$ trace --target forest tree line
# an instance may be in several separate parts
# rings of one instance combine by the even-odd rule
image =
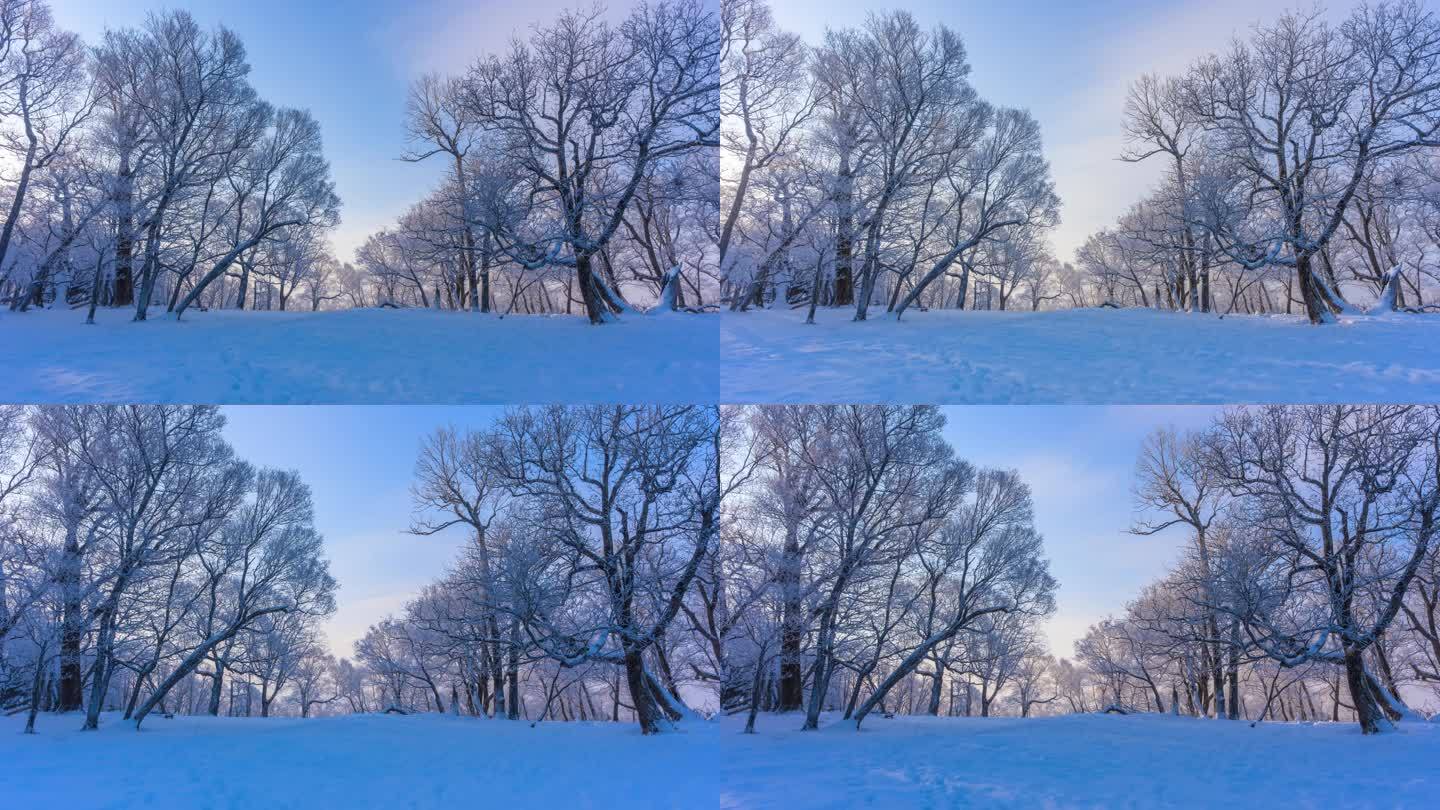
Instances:
[[[1151,516],[1131,528],[1140,535],[1181,532],[1186,540],[1179,564],[1130,602],[1122,616],[1097,623],[1077,645],[1078,660],[1085,664],[1093,701],[1127,708],[1236,719],[1355,720],[1367,734],[1419,713],[1409,707],[1406,696],[1440,695],[1440,540],[1435,536],[1440,505],[1440,410],[1432,406],[1272,406],[1228,409],[1207,428],[1187,433],[1159,430],[1146,440],[1137,463],[1136,504]]]
[[[727,602],[722,710],[749,714],[748,730],[760,711],[796,713],[803,728],[816,729],[822,712],[833,711],[859,726],[871,712],[967,716],[1149,711],[1235,719],[1353,720],[1368,734],[1417,714],[1406,698],[1440,693],[1440,543],[1435,536],[1440,508],[1440,410],[1432,406],[1280,406],[1225,409],[1208,428],[1187,434],[1157,430],[1142,447],[1136,474],[1137,535],[1184,532],[1181,562],[1127,605],[1124,614],[1092,625],[1068,659],[1051,655],[1039,624],[1054,611],[1056,583],[1049,573],[1028,489],[1015,471],[978,469],[957,457],[941,434],[945,418],[931,406],[752,406],[732,412],[742,429],[737,452],[726,457],[726,475],[739,483],[724,507],[722,559]]]
[[[243,41],[223,25],[207,30],[186,11],[153,12],[139,27],[106,30],[93,45],[62,29],[43,0],[3,0],[0,4],[0,148],[12,170],[0,180],[0,199],[8,201],[0,234],[0,300],[11,310],[64,307],[132,309],[138,321],[160,306],[179,317],[190,307],[262,309],[410,306],[508,313],[583,313],[598,324],[641,303],[695,310],[714,304],[718,158],[718,19],[697,0],[641,4],[616,23],[604,8],[566,12],[501,53],[484,55],[460,76],[425,75],[411,85],[405,111],[409,161],[444,163],[443,183],[389,227],[368,237],[348,261],[334,256],[329,238],[340,209],[316,121],[306,110],[276,107],[257,96]]]
[[[1317,324],[1367,305],[1375,311],[1433,311],[1440,285],[1440,34],[1440,19],[1419,0],[1361,6],[1335,22],[1321,8],[1288,13],[1173,76],[1146,75],[1132,85],[1125,107],[1126,161],[1162,163],[1164,180],[1109,228],[1089,237],[1075,257],[1095,301],[1205,312],[1301,313]]]
[[[720,258],[725,294],[733,311],[773,305],[807,307],[812,319],[816,306],[853,307],[857,321],[865,319],[871,305],[899,315],[912,305],[965,307],[992,298],[1002,307],[1020,287],[1022,268],[1049,260],[1045,231],[1058,222],[1059,204],[1043,153],[1038,123],[1026,110],[998,106],[980,98],[968,79],[970,67],[961,37],[943,24],[926,32],[907,11],[874,13],[858,28],[828,29],[821,43],[811,44],[779,28],[764,0],[722,0],[723,113]]]
[[[203,29],[187,11],[152,13],[140,27],[106,30],[98,43],[87,44],[58,25],[44,0],[0,0],[0,146],[9,169],[0,185],[7,203],[0,238],[0,296],[12,311],[51,306],[86,307],[91,321],[97,307],[131,308],[140,321],[156,306],[179,315],[191,306],[283,309],[303,301],[311,310],[340,297],[340,269],[329,252],[326,231],[338,222],[339,203],[323,153],[319,126],[307,110],[273,106],[255,93],[243,42],[228,28]]]
[[[237,458],[221,435],[225,419],[213,406],[5,406],[0,417],[0,711],[39,713],[82,712],[84,728],[97,728],[102,712],[117,712],[138,726],[150,713],[264,716],[423,711],[537,721],[586,719],[634,722],[648,735],[714,706],[720,674],[723,603],[718,575],[721,444],[730,433],[714,406],[611,406],[513,408],[482,431],[437,430],[422,442],[415,469],[410,543],[438,533],[467,533],[463,548],[446,573],[355,641],[353,658],[331,654],[319,624],[335,610],[336,581],[329,575],[308,489],[295,472],[254,468]]]
[[[377,298],[385,303],[503,312],[582,312],[595,324],[631,309],[630,297],[667,308],[699,309],[714,303],[719,111],[719,20],[700,0],[666,0],[638,5],[617,25],[603,7],[566,11],[502,53],[485,54],[459,76],[425,75],[411,85],[405,114],[410,146],[403,159],[443,164],[443,182],[390,227],[369,236],[355,257]]]
[[[305,713],[325,644],[318,624],[333,611],[337,583],[329,573],[308,487],[294,471],[256,467],[240,459],[222,436],[225,419],[214,406],[0,406],[0,711],[27,711],[30,731],[40,711],[83,713],[83,728],[97,729],[103,711],[116,711],[138,727],[150,713],[239,713],[268,715],[279,697],[297,695]]]
[[[1043,653],[1040,622],[1054,612],[1057,583],[1050,573],[1028,486],[1014,470],[978,468],[957,456],[942,435],[945,419],[935,406],[820,405],[739,407],[732,412],[742,427],[741,450],[725,461],[737,493],[725,502],[722,561],[728,608],[725,628],[726,675],[721,694],[725,712],[749,711],[748,731],[759,711],[801,712],[805,730],[818,728],[822,711],[838,711],[858,727],[873,711],[991,715],[1018,698],[1020,713],[1029,714],[1040,696],[1034,689],[1015,690],[1019,666]]]
[[[1162,165],[1162,182],[1112,226],[1090,236],[1070,259],[1053,255],[1048,234],[1058,222],[1060,204],[1044,158],[1038,125],[1027,112],[989,105],[968,84],[969,67],[961,36],[943,24],[926,31],[904,10],[873,14],[859,27],[830,29],[814,44],[780,28],[764,0],[724,0],[721,255],[723,291],[732,310],[774,306],[798,308],[851,307],[860,321],[873,306],[899,317],[909,308],[1004,309],[1117,306],[1228,313],[1303,313],[1315,324],[1361,309],[1431,311],[1440,278],[1440,22],[1419,0],[1400,0],[1359,7],[1334,22],[1323,9],[1290,13],[1237,37],[1227,50],[1200,58],[1181,76],[1146,76],[1133,83],[1123,113],[1127,145],[1120,160]]]
[[[712,712],[721,656],[718,622],[719,464],[722,436],[719,412],[713,406],[566,406],[511,409],[491,427],[477,431],[437,430],[424,441],[415,467],[413,535],[465,532],[469,539],[447,573],[408,601],[401,614],[378,621],[355,645],[367,688],[351,701],[357,711],[390,708],[531,720],[601,720],[635,722],[646,735],[664,730],[700,709]]]

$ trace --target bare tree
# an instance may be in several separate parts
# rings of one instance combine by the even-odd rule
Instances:
[[[0,144],[19,166],[19,173],[0,237],[0,265],[6,258],[35,172],[43,172],[53,162],[70,151],[94,107],[85,61],[87,53],[77,35],[56,29],[48,5],[32,0],[10,1],[0,13],[6,21],[5,57],[0,65],[9,98],[0,95],[0,104],[12,108],[18,118],[19,132],[7,128],[0,135]]]
[[[1403,714],[1398,697],[1385,691],[1367,669],[1363,656],[1380,641],[1396,616],[1433,542],[1440,503],[1440,417],[1432,407],[1386,406],[1271,407],[1228,411],[1206,439],[1205,463],[1215,477],[1244,498],[1246,520],[1258,530],[1247,544],[1231,544],[1232,565],[1246,565],[1247,597],[1231,608],[1252,642],[1283,668],[1321,661],[1343,666],[1357,719],[1364,733],[1374,733]]]
[[[463,277],[469,285],[471,311],[489,312],[491,308],[489,266],[478,269],[473,223],[476,218],[467,181],[466,160],[476,142],[479,127],[464,99],[465,89],[461,80],[429,74],[412,83],[407,104],[407,135],[417,146],[403,157],[408,161],[417,162],[442,154],[451,161],[452,179],[458,209],[453,214],[461,239],[459,258]]]
[[[295,472],[266,469],[256,474],[248,501],[240,507],[214,538],[199,545],[196,553],[207,572],[211,599],[225,605],[224,612],[208,633],[142,703],[133,718],[137,729],[176,684],[195,671],[214,647],[256,626],[264,617],[286,613],[327,614],[334,611],[333,593],[336,581],[328,573],[328,562],[321,556],[322,540],[313,527],[313,510],[309,491]]]
[[[719,28],[714,14],[696,0],[642,5],[616,29],[602,20],[600,12],[564,12],[551,26],[538,30],[527,42],[515,41],[510,52],[478,63],[467,78],[466,103],[471,116],[496,137],[525,180],[514,198],[533,214],[517,225],[493,229],[498,245],[517,263],[530,267],[553,265],[573,267],[590,322],[600,324],[624,305],[595,272],[594,262],[616,234],[642,180],[654,163],[719,145]]]
[[[635,714],[643,733],[657,733],[664,718],[677,719],[684,713],[679,698],[656,679],[645,663],[645,655],[662,651],[665,631],[678,613],[718,534],[718,435],[714,408],[609,406],[554,408],[510,411],[490,442],[490,464],[505,486],[534,505],[536,526],[543,534],[534,550],[540,570],[557,566],[570,573],[548,598],[574,607],[594,603],[566,620],[530,609],[523,612],[529,634],[549,657],[568,668],[594,661],[622,665]]]
[[[1330,320],[1345,304],[1313,265],[1340,228],[1361,183],[1374,164],[1440,144],[1440,21],[1418,1],[1405,0],[1360,7],[1337,27],[1325,22],[1319,10],[1286,13],[1273,25],[1258,28],[1248,42],[1236,40],[1228,53],[1201,60],[1185,80],[1186,115],[1197,121],[1242,180],[1247,217],[1211,229],[1231,260],[1248,267],[1279,266],[1294,269],[1308,318],[1316,324]]]
[[[329,227],[337,222],[339,202],[330,179],[328,163],[323,159],[318,123],[305,111],[283,109],[275,113],[266,133],[240,160],[232,186],[239,203],[234,213],[237,225],[234,242],[175,308],[176,319],[200,296],[208,285],[224,274],[238,257],[284,229],[307,226]]]

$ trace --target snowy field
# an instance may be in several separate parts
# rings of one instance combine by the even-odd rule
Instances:
[[[952,808],[1219,808],[1223,807],[1328,808],[1440,808],[1440,724],[1403,724],[1397,733],[1362,739],[1356,723],[1312,725],[1235,723],[1164,716],[1077,715],[1051,718],[871,718],[860,733],[836,716],[818,732],[798,732],[802,716],[761,716],[755,735],[740,735],[744,717],[723,720],[721,808]]]
[[[497,316],[423,310],[370,309],[326,312],[188,312],[180,323],[160,312],[144,323],[132,323],[130,310],[99,311],[96,325],[85,326],[83,310],[0,314],[0,402],[74,401],[274,403],[478,403],[622,401],[715,402],[718,395],[718,315],[629,316],[617,323],[592,328],[583,318],[566,316]]]
[[[1346,317],[1336,326],[1311,327],[1299,317],[1190,315],[1137,309],[1123,310],[1094,309],[1047,312],[908,312],[899,324],[880,311],[868,322],[854,323],[849,309],[818,312],[816,325],[804,325],[804,311],[726,313],[721,322],[722,402],[792,402],[796,401],[1075,404],[1440,401],[1440,316],[1393,315],[1384,318]]]
[[[335,807],[356,810],[367,808],[657,808],[714,807],[718,788],[716,771],[717,724],[696,722],[669,736],[643,738],[634,724],[500,722],[448,716],[364,715],[314,719],[154,718],[138,733],[116,715],[105,715],[99,733],[81,733],[79,717],[40,716],[37,736],[22,735],[23,717],[0,718],[0,806],[19,808],[210,808],[214,810]]]

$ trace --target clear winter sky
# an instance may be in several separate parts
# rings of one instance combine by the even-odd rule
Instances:
[[[1156,428],[1169,426],[1181,431],[1206,426],[1219,409],[1201,406],[1123,406],[1101,407],[1057,406],[971,406],[944,408],[947,418],[945,435],[959,456],[980,467],[1015,468],[1032,490],[1037,527],[1042,532],[1053,575],[1058,579],[1057,611],[1045,627],[1051,651],[1056,657],[1073,657],[1073,644],[1092,624],[1109,615],[1119,615],[1144,586],[1163,575],[1178,558],[1186,537],[1180,528],[1146,538],[1126,532],[1140,514],[1133,505],[1134,468],[1143,439]]]
[[[141,25],[148,13],[168,8],[187,9],[207,30],[221,24],[236,32],[245,44],[252,69],[251,80],[260,96],[274,104],[309,109],[321,125],[326,151],[342,203],[341,224],[332,238],[337,258],[348,262],[367,235],[387,226],[432,188],[444,167],[435,159],[418,165],[397,160],[405,150],[404,109],[409,82],[425,72],[462,73],[481,53],[505,51],[513,34],[526,35],[533,23],[550,21],[560,9],[577,6],[576,0],[261,0],[50,0],[57,23],[93,44],[101,40],[104,29]],[[628,0],[608,3],[612,16],[631,7]]]
[[[1041,125],[1044,146],[1062,202],[1061,223],[1052,236],[1056,257],[1067,262],[1089,234],[1112,223],[1154,183],[1162,166],[1125,164],[1115,160],[1123,148],[1122,111],[1129,83],[1144,73],[1177,74],[1199,56],[1224,49],[1235,34],[1244,34],[1257,22],[1270,23],[1288,8],[1311,8],[1311,0],[1204,0],[1198,3],[1169,0],[870,0],[855,3],[826,0],[770,0],[779,26],[802,35],[811,44],[821,43],[825,27],[842,28],[862,24],[869,10],[908,9],[925,29],[943,23],[962,36],[972,68],[971,81],[981,96],[995,104],[1029,109]],[[1354,6],[1347,0],[1325,2],[1332,16]]]
[[[337,612],[326,627],[330,647],[337,656],[353,657],[353,643],[371,625],[391,613],[399,613],[407,600],[444,572],[468,537],[460,528],[427,538],[408,534],[412,510],[410,487],[421,440],[439,426],[453,425],[457,430],[483,429],[504,411],[498,407],[364,406],[309,406],[228,406],[223,409],[228,421],[224,432],[238,456],[256,465],[298,470],[313,492],[317,528],[324,536],[332,573],[338,579]]]
[[[420,440],[439,426],[482,429],[503,411],[496,407],[320,406],[226,406],[226,436],[241,457],[255,464],[298,470],[313,491],[317,522],[340,587],[337,613],[326,628],[334,653],[351,656],[353,643],[369,625],[402,608],[405,601],[442,573],[468,537],[460,528],[432,538],[406,534],[412,512],[409,490]],[[1145,539],[1125,533],[1135,517],[1131,496],[1134,466],[1142,439],[1157,426],[1172,425],[1182,429],[1203,426],[1216,411],[1205,407],[976,406],[947,408],[947,438],[962,457],[979,466],[1015,467],[1032,489],[1047,553],[1060,586],[1057,613],[1046,628],[1053,653],[1072,656],[1073,643],[1091,623],[1115,612],[1172,563],[1186,537],[1179,531]]]

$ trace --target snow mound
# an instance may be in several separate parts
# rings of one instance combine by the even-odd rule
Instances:
[[[575,316],[500,316],[412,309],[367,309],[325,312],[190,311],[178,322],[160,312],[148,322],[132,323],[130,311],[98,311],[96,325],[86,326],[81,311],[0,312],[0,402],[78,402],[363,403],[468,403],[653,401],[714,402],[718,397],[718,315],[665,318],[628,317],[597,328]]]
[[[726,312],[720,320],[721,395],[724,402],[927,402],[953,404],[1148,404],[1440,401],[1440,315],[1342,316],[1337,323],[1312,328],[1299,316],[1218,316],[1137,309],[1087,309],[1044,312],[949,311],[907,312],[902,322],[879,314],[867,322],[853,323],[851,310],[818,311],[815,325],[805,325],[803,311]]]
[[[1384,286],[1378,300],[1366,313],[1372,316],[1385,316],[1395,313],[1396,307],[1398,288],[1402,266],[1397,264],[1386,273]]]
[[[23,717],[0,718],[0,801],[4,807],[277,809],[452,808],[484,807],[655,808],[712,806],[719,791],[715,767],[718,732],[714,723],[685,724],[681,733],[645,738],[634,724],[509,722],[443,715],[366,715],[312,719],[180,717],[150,721],[140,733],[111,713],[98,732],[80,732],[81,716],[40,716],[36,736],[22,735]]]
[[[900,717],[867,722],[863,733],[832,715],[818,732],[799,732],[802,716],[761,716],[755,735],[742,735],[743,716],[722,720],[721,808],[740,810],[854,807],[978,808],[1082,807],[1126,808],[1311,807],[1377,808],[1436,807],[1440,794],[1440,725],[1402,723],[1398,732],[1363,738],[1356,724],[1258,724],[1153,715],[1077,715],[1032,719]]]

